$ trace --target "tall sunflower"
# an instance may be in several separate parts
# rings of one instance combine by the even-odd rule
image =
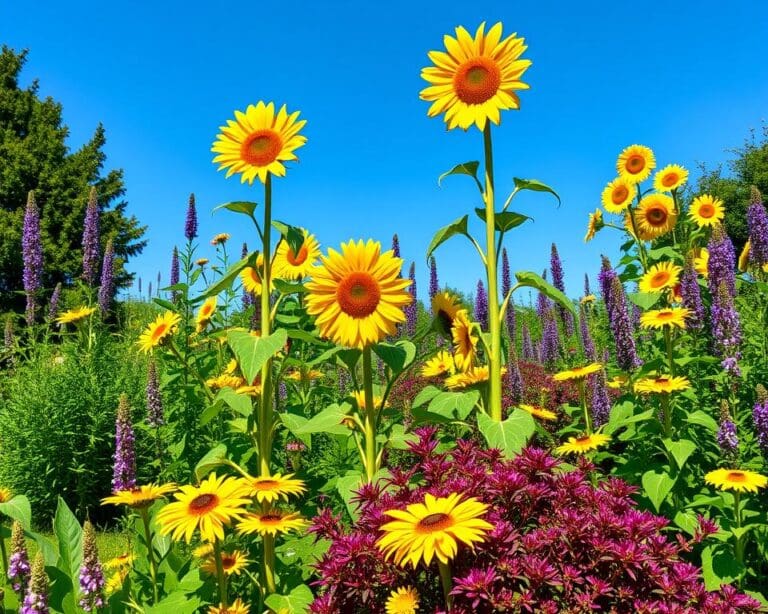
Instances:
[[[656,172],[654,179],[654,189],[658,192],[671,192],[683,186],[687,181],[689,173],[684,167],[675,164],[671,164]]]
[[[624,149],[618,158],[616,166],[619,176],[637,183],[641,182],[648,178],[656,165],[655,157],[652,150],[646,146],[638,145],[633,145]]]
[[[686,325],[685,318],[690,314],[690,310],[685,308],[664,308],[666,309],[650,310],[644,313],[640,317],[640,325],[644,328],[662,328],[666,326],[684,329]]]
[[[500,121],[500,110],[519,109],[520,102],[516,91],[530,88],[521,79],[523,74],[531,64],[531,60],[519,58],[527,48],[523,39],[513,34],[502,40],[502,23],[497,23],[486,32],[484,21],[478,28],[474,37],[463,27],[456,27],[456,38],[446,35],[443,40],[446,51],[432,51],[427,54],[434,65],[422,69],[421,77],[431,84],[420,92],[421,99],[433,103],[428,111],[429,118],[444,113],[448,129],[459,127],[466,130],[474,124],[483,131],[488,120],[498,125]]]
[[[273,509],[266,512],[256,512],[247,514],[239,523],[237,529],[240,534],[251,534],[256,533],[262,536],[269,535],[273,536],[282,533],[287,533],[293,531],[300,531],[310,524],[296,512],[287,513],[277,509]]]
[[[170,311],[166,311],[158,316],[154,322],[150,323],[140,336],[137,343],[142,351],[146,353],[161,345],[173,335],[177,329],[181,319],[180,315]]]
[[[261,101],[254,105],[249,105],[245,112],[235,111],[235,120],[227,120],[227,125],[219,127],[221,131],[210,150],[218,154],[212,162],[220,164],[219,170],[226,170],[226,178],[236,173],[241,173],[241,182],[252,184],[257,177],[264,184],[269,173],[278,176],[284,176],[286,171],[284,162],[298,160],[294,151],[306,143],[306,137],[298,133],[306,125],[306,120],[298,120],[299,112],[288,114],[285,104],[275,114],[275,105],[271,102],[267,104]]]
[[[680,275],[682,271],[681,267],[665,261],[654,265],[642,276],[639,282],[639,292],[648,293],[660,292],[666,289],[674,288],[678,284]]]
[[[205,300],[196,314],[196,331],[199,333],[203,331],[208,325],[210,323],[216,309],[217,301],[217,296],[213,296]]]
[[[602,210],[596,209],[594,212],[589,214],[587,232],[584,239],[585,243],[591,241],[597,233],[605,226]]]
[[[668,233],[674,228],[677,218],[673,200],[669,195],[658,193],[651,193],[642,199],[635,213],[635,222],[640,240],[651,240]]]
[[[452,325],[451,333],[454,346],[454,358],[456,366],[463,371],[468,371],[473,367],[476,354],[476,350],[479,337],[477,333],[477,327],[470,321],[467,309],[462,309],[457,312]]]
[[[321,335],[343,346],[361,349],[395,333],[397,324],[406,321],[403,308],[411,303],[412,297],[406,290],[411,281],[401,278],[402,259],[395,257],[392,251],[381,253],[381,244],[370,240],[366,243],[361,240],[341,244],[341,253],[329,248],[328,256],[321,256],[321,264],[313,269],[311,281],[307,285],[308,292],[306,300],[307,312],[315,317]]]
[[[315,236],[303,230],[304,241],[296,254],[286,240],[281,240],[277,248],[273,264],[272,272],[275,277],[291,280],[296,280],[309,276],[313,266],[320,256],[319,244]]]
[[[693,201],[689,209],[689,217],[700,227],[714,226],[720,223],[724,219],[725,211],[723,201],[708,194],[696,197]]]
[[[618,177],[607,184],[602,193],[601,198],[604,208],[611,213],[622,213],[637,195],[637,185],[632,181],[624,177]]]
[[[435,294],[431,301],[431,307],[434,320],[434,325],[438,332],[445,336],[450,335],[454,320],[458,311],[462,309],[459,299],[454,295],[446,291]]]

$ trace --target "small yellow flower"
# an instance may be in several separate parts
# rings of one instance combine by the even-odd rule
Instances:
[[[535,417],[539,418],[543,420],[552,421],[557,420],[557,414],[554,412],[544,407],[532,405],[524,404],[519,404],[517,407],[529,413]]]
[[[656,165],[655,157],[652,150],[646,146],[638,145],[633,145],[624,149],[618,158],[616,166],[619,176],[637,183],[641,182],[648,178]]]
[[[131,490],[116,491],[110,496],[106,497],[101,500],[102,505],[110,504],[115,505],[125,505],[135,509],[145,508],[151,505],[155,501],[163,498],[168,494],[176,490],[177,486],[172,483],[162,485],[152,484],[139,486]]]
[[[87,307],[83,306],[75,309],[69,310],[61,314],[60,316],[56,318],[56,322],[61,325],[72,323],[76,323],[88,317],[96,311],[96,307]]]
[[[596,301],[596,297],[594,294],[590,294],[585,296],[580,299],[580,304],[584,305],[588,305],[593,303]]]
[[[130,568],[136,560],[136,556],[133,553],[127,552],[119,556],[106,561],[105,566],[108,569],[121,569]]]
[[[250,614],[249,606],[243,602],[239,597],[226,607],[221,603],[217,606],[210,606],[208,610],[208,614]]]
[[[203,331],[210,323],[216,309],[217,301],[217,296],[213,296],[205,300],[205,301],[200,308],[196,316],[196,331],[199,333]]]
[[[629,380],[628,376],[624,375],[617,375],[612,378],[606,382],[608,387],[612,389],[621,389],[625,385],[626,385]]]
[[[489,379],[489,366],[478,366],[464,372],[460,372],[445,379],[445,386],[450,390],[457,390],[467,388],[471,386],[486,383]],[[507,371],[506,367],[502,367],[501,371],[503,376]]]
[[[683,186],[687,181],[689,173],[684,167],[675,164],[671,164],[658,171],[655,175],[654,180],[654,189],[659,192],[671,192]]]
[[[734,469],[721,468],[710,472],[705,475],[705,479],[706,483],[711,484],[721,490],[733,490],[737,492],[751,492],[756,493],[758,489],[766,487],[768,483],[768,478],[762,475],[751,471]]]
[[[313,267],[321,254],[317,239],[307,231],[303,229],[303,242],[296,254],[284,239],[279,242],[275,255],[273,266],[273,276],[290,280],[298,280],[310,275]]]
[[[614,213],[618,214],[624,211],[637,195],[637,186],[635,182],[627,178],[619,177],[607,184],[602,193],[601,201],[604,207],[609,213]]]
[[[298,479],[293,479],[293,474],[287,474],[283,476],[279,473],[270,476],[250,477],[246,478],[246,483],[250,485],[251,490],[250,495],[256,498],[259,503],[266,503],[270,504],[276,502],[281,498],[287,501],[289,496],[293,495],[297,496],[303,494],[306,490],[304,482]]]
[[[588,226],[584,241],[588,242],[592,240],[598,231],[599,231],[605,226],[602,210],[596,209],[594,212],[589,214]]]
[[[180,315],[170,311],[167,311],[157,317],[155,321],[149,324],[148,326],[140,336],[138,343],[141,350],[146,353],[161,345],[171,338],[176,331],[181,320]]]
[[[701,248],[694,252],[694,267],[697,273],[703,277],[707,279],[708,275],[709,252],[707,248]]]
[[[245,385],[245,380],[239,376],[233,375],[229,375],[225,373],[213,378],[210,378],[205,382],[207,386],[214,390],[219,390],[228,387],[237,390]]]
[[[456,366],[463,371],[469,371],[473,367],[476,354],[476,350],[479,339],[476,326],[470,321],[467,309],[461,309],[455,314],[451,331],[454,347],[454,358]]]
[[[750,240],[747,240],[745,243],[741,253],[738,260],[738,268],[741,272],[745,272],[749,269],[749,265],[751,244]]]
[[[680,275],[682,272],[682,268],[670,262],[662,262],[652,266],[648,272],[643,275],[639,283],[639,292],[648,293],[660,292],[665,289],[673,288],[678,284]]]
[[[221,560],[224,573],[226,576],[235,575],[239,575],[247,566],[251,561],[247,559],[246,554],[239,550],[234,550],[233,552],[221,552]],[[207,573],[215,576],[217,573],[217,566],[215,558],[209,555],[200,568]]]
[[[598,372],[603,368],[602,364],[594,362],[581,367],[578,367],[560,372],[555,374],[552,378],[556,381],[577,380],[581,380],[585,378],[589,375]]]
[[[0,503],[5,503],[9,501],[13,498],[13,492],[9,489],[4,487],[0,487]]]
[[[264,265],[264,259],[262,254],[259,254],[256,259],[255,267],[245,267],[239,274],[243,287],[246,291],[258,296],[261,294],[263,286],[262,279],[262,273]],[[270,293],[273,289],[273,284],[272,280],[273,276],[271,276],[270,283]]]
[[[667,394],[686,390],[690,388],[690,382],[686,377],[680,376],[674,376],[663,375],[655,377],[639,379],[635,382],[634,387],[635,392],[642,393],[652,393]]]
[[[610,436],[599,433],[588,434],[577,437],[569,437],[567,442],[556,448],[556,452],[560,454],[572,453],[575,454],[584,454],[604,445],[610,441]]]
[[[228,233],[220,233],[216,235],[211,241],[211,245],[216,246],[221,244],[225,244],[231,237]]]
[[[352,392],[352,396],[356,402],[357,406],[360,411],[365,411],[366,409],[365,394],[363,390],[356,390]],[[373,395],[373,403],[374,409],[378,411],[382,408],[382,404],[383,398],[377,395]]]
[[[690,315],[690,310],[685,308],[664,308],[666,309],[651,310],[642,314],[640,318],[640,325],[644,328],[662,328],[666,326],[685,329],[685,318]]]
[[[419,595],[415,588],[411,586],[400,587],[390,593],[385,606],[386,610],[386,614],[415,614],[419,608]]]
[[[106,595],[111,595],[121,590],[129,571],[127,567],[122,569],[119,569],[108,578],[105,583],[105,591]]]
[[[263,513],[250,513],[244,516],[238,525],[237,529],[239,534],[251,534],[256,533],[262,536],[269,535],[273,536],[282,533],[287,533],[293,531],[300,531],[310,524],[297,513],[285,513],[275,508]]]
[[[209,259],[205,258],[200,258],[195,261],[196,265],[202,268],[203,267],[209,263]]]
[[[717,225],[724,219],[725,211],[723,201],[710,195],[706,194],[695,198],[691,205],[688,213],[690,218],[700,227],[705,227]]]
[[[202,543],[193,550],[193,556],[197,558],[204,559],[213,554],[214,550],[213,544],[209,543]]]
[[[452,374],[455,372],[455,368],[453,356],[449,352],[442,350],[425,363],[421,370],[421,375],[426,378],[439,376],[447,374]]]

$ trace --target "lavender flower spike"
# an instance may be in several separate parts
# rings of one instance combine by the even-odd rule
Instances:
[[[590,282],[589,275],[585,272],[584,279],[584,296],[589,296],[591,293]]]
[[[489,313],[488,310],[488,297],[483,283],[480,279],[477,284],[475,304],[475,318],[483,330],[488,331],[488,326]]]
[[[609,313],[610,324],[616,347],[616,356],[619,367],[625,371],[629,371],[643,364],[637,354],[634,336],[634,332],[627,307],[625,291],[618,276],[612,278],[609,295],[612,309]]]
[[[49,302],[49,308],[48,317],[49,321],[54,321],[58,315],[58,311],[62,287],[62,283],[57,283],[54,289]]]
[[[116,446],[114,458],[112,488],[114,492],[125,490],[130,490],[136,487],[135,437],[131,422],[130,409],[127,394],[121,394],[117,411],[115,438]]]
[[[25,593],[31,573],[23,527],[19,521],[14,521],[12,526],[11,539],[11,555],[9,559],[7,574],[13,589],[21,598]]]
[[[174,246],[172,254],[170,277],[170,286],[174,286],[180,282],[180,266],[178,248]],[[174,303],[178,301],[180,297],[180,291],[172,290],[171,297]]]
[[[593,425],[596,429],[607,423],[610,415],[611,403],[607,388],[604,370],[590,375],[591,393],[591,413]]]
[[[509,392],[509,398],[514,407],[523,401],[523,382],[514,346],[510,345],[507,364],[507,372],[505,378],[505,382]]]
[[[553,367],[559,358],[560,342],[557,322],[554,314],[554,310],[550,309],[545,316],[541,346],[541,362],[550,368]]]
[[[391,247],[393,254],[396,258],[400,258],[400,248],[398,235],[396,233],[393,235],[392,242],[392,247]]]
[[[713,228],[708,247],[709,254],[708,269],[708,281],[710,293],[714,300],[721,283],[725,283],[729,296],[735,298],[735,281],[736,259],[733,244],[721,224]]]
[[[405,308],[406,323],[405,326],[407,334],[411,336],[415,335],[416,329],[418,312],[417,291],[415,271],[415,263],[412,261],[409,272],[409,278],[411,282],[409,290],[412,300]]]
[[[739,315],[734,305],[733,297],[729,292],[726,281],[721,281],[716,293],[713,297],[711,308],[711,324],[715,353],[722,358],[721,365],[728,374],[734,377],[739,377],[741,373],[738,362],[741,356],[739,348],[742,340],[740,320]]]
[[[592,362],[597,361],[597,354],[595,346],[589,327],[586,310],[582,307],[580,311],[580,317],[579,321],[580,325],[580,333],[584,355],[587,361]]]
[[[198,230],[198,225],[194,194],[192,193],[189,197],[187,213],[186,214],[185,227],[184,232],[185,236],[189,242],[193,241],[197,236]]]
[[[95,531],[90,521],[86,520],[83,531],[83,552],[82,563],[79,573],[79,581],[82,597],[79,602],[81,608],[88,613],[104,607],[105,603],[104,590],[105,583],[103,571],[98,555]]]
[[[95,187],[91,187],[89,196],[86,208],[82,240],[83,256],[83,278],[88,285],[93,287],[97,281],[99,262],[99,210],[96,191]]]
[[[24,218],[22,240],[23,274],[23,284],[26,295],[26,318],[29,325],[34,324],[37,305],[36,296],[42,285],[43,263],[43,252],[40,231],[40,215],[33,191],[29,191]]]
[[[754,406],[752,416],[759,448],[764,458],[768,459],[768,391],[761,385],[757,385],[757,400]]]
[[[752,185],[751,192],[750,204],[747,211],[747,221],[749,232],[750,249],[749,254],[749,260],[751,265],[760,270],[764,265],[768,263],[768,215],[762,201],[762,197],[758,189]]]
[[[505,318],[507,330],[510,340],[514,341],[516,334],[516,312],[513,298],[511,295],[509,301],[505,314]],[[511,288],[511,275],[509,262],[507,254],[506,248],[503,248],[502,253],[502,297],[506,297],[509,293]]]
[[[50,610],[48,606],[49,592],[49,582],[45,570],[45,564],[42,551],[38,551],[33,563],[31,571],[31,578],[20,611],[21,614],[49,614]]]
[[[727,402],[723,401],[721,406],[720,421],[720,425],[717,434],[717,441],[723,455],[727,460],[734,461],[737,459],[739,442],[736,425],[730,415]]]
[[[147,421],[150,426],[157,428],[165,424],[163,407],[158,375],[156,365],[154,361],[150,361],[148,368],[146,392]]]
[[[686,325],[689,330],[698,330],[703,326],[705,319],[705,312],[701,297],[698,279],[698,274],[695,268],[693,254],[689,253],[686,260],[680,283],[680,291],[683,307],[689,310],[689,314],[686,318]]]
[[[523,360],[530,361],[535,360],[535,354],[533,345],[532,340],[529,329],[526,322],[523,322],[521,335],[522,337],[522,356]]]
[[[112,239],[110,239],[105,250],[102,268],[101,283],[98,294],[98,302],[102,314],[107,314],[114,294],[114,251]]]
[[[434,255],[430,259],[430,273],[429,294],[430,302],[439,291],[439,286],[437,270],[436,261]]]

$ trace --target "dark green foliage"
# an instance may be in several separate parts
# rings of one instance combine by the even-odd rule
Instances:
[[[19,86],[19,77],[26,59],[26,52],[16,53],[4,45],[0,51],[0,188],[0,302],[6,307],[14,306],[22,286],[21,233],[24,207],[29,190],[35,190],[41,214],[45,269],[44,286],[51,290],[58,281],[68,285],[81,274],[82,254],[81,242],[86,203],[91,185],[97,188],[101,216],[102,254],[108,238],[114,238],[118,286],[126,285],[131,279],[123,267],[127,259],[140,253],[147,242],[142,240],[145,230],[134,216],[126,216],[127,202],[121,199],[125,191],[121,170],[112,170],[103,175],[105,131],[101,125],[97,126],[91,139],[76,151],[71,151],[65,142],[70,130],[62,122],[62,106],[51,98],[40,99],[36,80],[27,89]]]

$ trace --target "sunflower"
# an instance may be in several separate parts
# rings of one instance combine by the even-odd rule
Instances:
[[[306,137],[298,133],[306,125],[306,120],[298,120],[299,112],[288,114],[285,104],[275,113],[275,103],[266,104],[261,101],[254,105],[249,105],[245,112],[235,111],[235,120],[227,120],[227,126],[220,127],[221,132],[210,150],[218,154],[212,162],[220,164],[219,170],[227,169],[226,178],[236,173],[241,173],[241,182],[252,184],[257,177],[263,184],[270,173],[277,176],[284,176],[286,171],[284,162],[298,160],[294,151],[306,143]]]
[[[352,392],[352,396],[356,402],[357,406],[360,411],[366,411],[365,394],[363,390],[356,390]],[[382,406],[383,398],[377,395],[373,395],[373,405],[375,410],[379,410]]]
[[[299,381],[313,381],[321,379],[326,376],[322,371],[314,369],[303,371],[299,369],[294,369],[282,375],[284,380],[301,382]]]
[[[618,158],[616,166],[618,173],[620,177],[637,183],[641,182],[648,178],[656,165],[655,157],[651,149],[645,146],[639,145],[633,145],[624,149]]]
[[[250,534],[257,533],[262,536],[269,534],[273,536],[282,533],[287,533],[293,531],[300,531],[310,524],[296,512],[288,513],[275,509],[262,513],[248,513],[239,523],[237,529],[240,534]]]
[[[225,373],[213,378],[210,378],[205,382],[207,386],[214,390],[219,390],[228,387],[237,390],[245,385],[245,380],[238,376]]]
[[[240,385],[235,390],[236,394],[246,395],[252,397],[257,397],[261,395],[262,389],[260,385],[246,385],[244,386]]]
[[[181,320],[180,315],[170,311],[167,311],[157,317],[154,322],[150,323],[139,338],[138,344],[141,350],[146,353],[161,345],[175,333]]]
[[[136,560],[136,556],[132,553],[126,552],[105,562],[104,566],[108,569],[121,569],[130,568]]]
[[[455,371],[455,366],[453,356],[448,352],[444,350],[440,350],[435,356],[430,359],[422,366],[421,375],[426,378],[439,376],[449,374],[453,374]]]
[[[599,363],[594,362],[583,366],[567,370],[554,374],[553,379],[556,381],[581,380],[585,378],[589,375],[599,371],[604,367]]]
[[[306,491],[303,480],[292,479],[294,474],[287,474],[283,476],[279,473],[270,476],[250,477],[246,478],[246,482],[250,487],[250,496],[255,497],[259,503],[265,502],[269,504],[277,501],[282,497],[286,502],[290,495],[300,495]]]
[[[160,533],[164,535],[171,534],[173,539],[178,541],[182,536],[188,544],[195,531],[199,529],[201,538],[206,541],[223,540],[224,536],[223,526],[230,524],[234,520],[239,520],[245,513],[244,507],[250,503],[249,494],[251,487],[245,480],[225,476],[217,477],[216,473],[212,473],[197,486],[185,485],[180,487],[180,491],[175,494],[175,501],[166,505],[157,515],[157,521],[160,526]]]
[[[307,284],[308,293],[306,303],[308,313],[314,316],[321,335],[343,346],[361,349],[396,333],[396,325],[405,321],[403,308],[411,303],[413,299],[406,289],[411,282],[399,276],[403,260],[395,257],[392,251],[381,253],[381,244],[370,240],[365,244],[362,240],[357,242],[351,241],[341,245],[341,254],[330,248],[327,256],[321,256],[321,264],[313,269],[312,281]]]
[[[700,228],[708,226],[713,226],[718,224],[723,220],[725,213],[723,201],[710,195],[707,194],[696,197],[693,201],[688,212],[689,216]]]
[[[703,277],[707,279],[708,275],[709,252],[707,248],[700,248],[694,252],[694,267],[697,273]]]
[[[738,269],[742,272],[746,272],[749,268],[751,241],[747,239],[741,252],[738,259]]]
[[[644,328],[662,328],[666,326],[685,329],[685,318],[690,315],[690,310],[685,308],[666,308],[657,310],[650,310],[642,314],[640,318],[640,325]]]
[[[106,580],[104,587],[106,595],[111,595],[121,590],[128,575],[128,569],[119,569]]]
[[[227,606],[221,603],[217,606],[209,606],[208,613],[206,614],[250,614],[249,606],[244,603],[239,597],[236,600]]]
[[[596,209],[594,213],[590,213],[588,223],[587,232],[583,241],[588,242],[592,240],[598,231],[599,231],[605,226],[602,210]]]
[[[649,293],[660,292],[665,289],[672,288],[678,284],[680,275],[682,271],[681,267],[675,265],[670,262],[661,262],[651,267],[650,270],[643,275],[639,282],[639,290],[643,293]]]
[[[567,442],[557,447],[555,451],[560,454],[572,453],[575,454],[584,454],[590,451],[594,450],[610,441],[610,436],[599,433],[592,434],[586,434],[576,437],[569,437]]]
[[[607,386],[612,389],[621,389],[625,385],[626,385],[629,380],[628,376],[624,375],[617,375],[612,378],[606,382]]]
[[[220,233],[215,235],[211,241],[211,246],[216,246],[221,244],[225,244],[231,237],[231,235],[227,233]]]
[[[461,309],[456,313],[451,331],[455,351],[454,358],[456,366],[463,371],[467,371],[472,368],[476,354],[476,349],[479,338],[477,332],[477,328],[469,319],[469,315],[467,309]]]
[[[202,559],[206,558],[213,554],[214,550],[214,546],[210,543],[205,542],[195,548],[192,553],[194,557]]]
[[[203,267],[209,263],[209,259],[205,258],[200,258],[195,261],[196,265],[202,268]]]
[[[411,586],[401,587],[392,591],[385,604],[386,614],[415,614],[419,607],[419,595],[415,588]]]
[[[259,254],[256,259],[256,267],[245,267],[239,274],[243,287],[246,291],[258,296],[261,294],[263,286],[262,279],[262,274],[264,263],[264,258],[262,254]],[[273,290],[274,286],[270,279],[270,292]]]
[[[640,239],[649,241],[659,237],[669,232],[674,228],[677,218],[673,199],[665,194],[653,193],[643,197],[634,215],[636,228]]]
[[[656,172],[654,179],[654,189],[658,192],[671,192],[683,186],[687,181],[689,172],[684,167],[675,164],[671,164]]]
[[[239,550],[234,550],[233,552],[221,552],[221,560],[224,574],[228,576],[233,575],[239,575],[251,561],[247,559],[246,554]],[[214,557],[208,556],[201,566],[202,570],[211,575],[217,575],[217,565]]]
[[[596,300],[596,296],[593,294],[588,294],[590,295],[586,295],[580,299],[580,304],[584,305],[588,305],[594,303]]]
[[[722,490],[733,490],[739,492],[752,492],[756,493],[758,489],[766,487],[768,483],[768,478],[755,472],[744,470],[720,468],[712,471],[705,475],[705,482],[713,485]]]
[[[680,376],[672,376],[663,375],[655,377],[640,379],[635,382],[634,387],[635,392],[642,393],[654,393],[667,394],[686,390],[690,388],[690,382],[686,377]]]
[[[450,335],[454,320],[457,314],[462,308],[458,298],[449,292],[446,291],[435,294],[431,301],[431,305],[435,328],[440,333],[445,336]]]
[[[13,492],[9,489],[4,487],[0,487],[0,503],[5,503],[9,501],[13,498]]]
[[[275,277],[291,280],[297,280],[309,276],[315,263],[320,256],[319,244],[315,236],[303,230],[303,242],[296,255],[285,239],[280,241],[277,248],[273,264],[273,273]]]
[[[61,325],[78,322],[94,313],[96,309],[95,307],[88,307],[82,306],[65,312],[56,318],[56,322]]]
[[[557,420],[557,414],[550,410],[543,407],[539,406],[524,404],[518,404],[517,407],[527,412],[535,417],[539,418],[543,420],[552,421]]]
[[[473,124],[483,131],[488,120],[498,125],[500,121],[500,110],[519,109],[520,103],[516,90],[528,89],[528,85],[521,80],[523,74],[531,64],[530,60],[519,58],[527,48],[523,39],[513,34],[502,40],[502,23],[497,23],[486,32],[484,21],[478,28],[474,37],[463,27],[456,27],[456,38],[446,35],[443,40],[446,51],[432,51],[427,54],[434,65],[422,69],[421,77],[431,85],[421,91],[420,98],[433,103],[428,111],[428,117],[434,117],[444,112],[448,129],[459,127],[466,130]]]
[[[489,379],[489,366],[481,366],[479,367],[474,367],[467,371],[458,373],[449,377],[445,381],[445,386],[450,390],[457,390],[467,388],[471,386],[486,383]],[[506,374],[507,369],[503,366],[501,370],[502,375]]]
[[[632,181],[623,177],[619,177],[608,183],[604,189],[601,198],[604,208],[611,213],[622,213],[637,195],[637,185]]]
[[[176,490],[177,486],[172,483],[161,485],[153,484],[143,485],[131,490],[123,490],[115,492],[110,496],[106,497],[101,500],[102,505],[110,504],[115,505],[126,505],[135,509],[148,507],[155,501]]]
[[[202,332],[208,325],[210,323],[216,308],[217,302],[217,296],[213,296],[205,300],[205,301],[200,308],[196,316],[196,329],[198,333]]]
[[[486,533],[493,529],[493,525],[482,519],[488,508],[487,504],[483,503],[472,497],[462,500],[462,495],[453,493],[446,497],[436,498],[428,492],[423,503],[409,504],[405,510],[395,509],[383,513],[395,519],[379,527],[385,533],[377,542],[377,546],[385,555],[386,559],[393,557],[396,564],[403,565],[409,562],[414,568],[423,559],[428,566],[435,555],[445,565],[457,555],[459,541],[473,548],[475,543],[484,541]]]

